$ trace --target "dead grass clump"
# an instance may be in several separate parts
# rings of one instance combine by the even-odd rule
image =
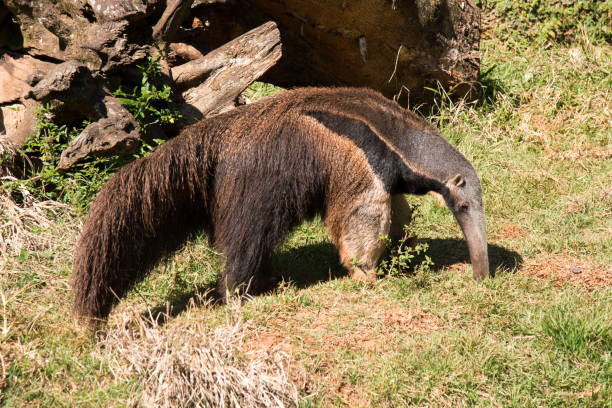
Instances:
[[[72,208],[65,204],[54,201],[37,201],[25,188],[22,192],[25,203],[20,206],[12,198],[7,191],[0,190],[0,265],[7,261],[9,257],[19,255],[22,251],[35,252],[47,250],[53,250],[65,243],[67,237],[69,242],[74,242],[77,232],[80,228],[80,221],[74,215]],[[69,225],[63,224],[61,228],[57,227],[57,219],[63,216]]]
[[[278,348],[260,349],[242,353],[246,334],[253,328],[242,319],[239,302],[228,305],[226,323],[213,329],[207,326],[204,318],[187,321],[188,325],[177,327],[161,327],[154,318],[145,320],[139,316],[123,314],[123,322],[108,332],[101,344],[111,354],[112,368],[117,378],[133,378],[135,374],[141,378],[142,394],[139,401],[131,401],[149,407],[276,407],[297,406],[298,394],[295,386],[290,380],[286,371],[289,356]]]

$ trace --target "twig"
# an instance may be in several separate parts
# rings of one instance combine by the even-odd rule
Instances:
[[[401,44],[400,43],[396,56],[394,69],[388,81],[389,84],[394,76],[395,76],[397,68],[400,52],[403,45]]]

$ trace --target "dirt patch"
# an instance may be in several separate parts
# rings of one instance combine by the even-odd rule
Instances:
[[[524,236],[524,232],[523,228],[515,224],[505,223],[501,225],[499,232],[492,234],[492,238],[499,239],[515,239]]]
[[[612,147],[609,146],[603,147],[588,146],[583,148],[577,147],[571,150],[564,151],[549,155],[549,157],[556,158],[573,161],[580,159],[601,160],[607,160],[612,158]]]
[[[266,350],[274,348],[277,348],[287,353],[291,353],[292,348],[288,341],[286,337],[281,336],[280,334],[271,332],[271,331],[262,330],[260,331],[255,331],[251,340],[246,343],[246,350],[250,352],[253,351]]]
[[[337,391],[340,396],[340,398],[345,405],[349,407],[367,407],[371,406],[371,399],[363,391],[360,387],[345,382],[341,382],[337,387]]]
[[[438,316],[416,307],[412,307],[369,293],[357,293],[341,297],[327,296],[318,298],[318,306],[299,307],[291,316],[278,316],[265,322],[265,327],[260,327],[252,333],[245,345],[248,351],[278,348],[290,355],[307,354],[299,358],[293,358],[286,369],[293,383],[301,390],[307,394],[321,395],[333,398],[343,406],[354,407],[362,407],[371,406],[371,397],[360,384],[360,380],[350,377],[352,371],[338,355],[345,353],[357,353],[374,362],[378,358],[393,349],[389,343],[406,336],[425,334],[441,329],[444,323]],[[299,365],[296,360],[304,361]]]
[[[441,320],[435,315],[418,310],[414,311],[408,311],[403,308],[395,308],[385,312],[383,320],[388,325],[401,327],[408,332],[431,332],[440,329],[442,325]]]
[[[582,287],[589,291],[597,288],[608,287],[612,286],[612,268],[599,265],[595,265],[589,262],[575,258],[569,257],[551,255],[544,258],[530,261],[521,269],[521,273],[526,273],[539,279],[552,281],[553,285],[558,286],[562,286],[569,283]]]

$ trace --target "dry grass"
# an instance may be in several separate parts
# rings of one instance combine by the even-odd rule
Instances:
[[[234,300],[226,309],[226,323],[211,329],[207,324],[206,315],[193,319],[184,320],[179,327],[162,327],[155,318],[144,319],[139,315],[126,312],[117,317],[121,322],[115,324],[100,343],[111,362],[111,368],[118,379],[128,379],[138,376],[142,385],[142,394],[135,403],[148,407],[281,407],[296,406],[298,402],[298,391],[287,375],[288,354],[275,347],[255,350],[242,354],[246,334],[253,329],[243,318],[239,300]]]
[[[18,257],[23,251],[36,252],[56,249],[58,243],[67,241],[74,242],[77,232],[80,228],[80,221],[76,216],[73,208],[65,204],[54,201],[36,201],[27,190],[23,189],[21,193],[25,199],[25,205],[18,205],[6,191],[0,190],[0,269],[4,269],[6,263],[10,257]],[[58,229],[56,221],[62,217],[71,224]]]

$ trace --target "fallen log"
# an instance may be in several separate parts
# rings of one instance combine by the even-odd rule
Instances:
[[[118,100],[109,94],[99,94],[95,106],[96,110],[104,112],[104,116],[97,121],[88,125],[70,144],[62,153],[56,169],[67,170],[87,157],[94,155],[101,156],[133,151],[137,146],[142,136],[141,131],[136,121],[130,112],[122,106]]]
[[[202,57],[171,69],[170,74],[176,87],[179,91],[188,88],[181,93],[184,102],[180,109],[183,116],[181,124],[188,124],[224,111],[235,106],[236,99],[242,91],[261,76],[281,58],[281,49],[280,34],[274,22],[268,22]]]

